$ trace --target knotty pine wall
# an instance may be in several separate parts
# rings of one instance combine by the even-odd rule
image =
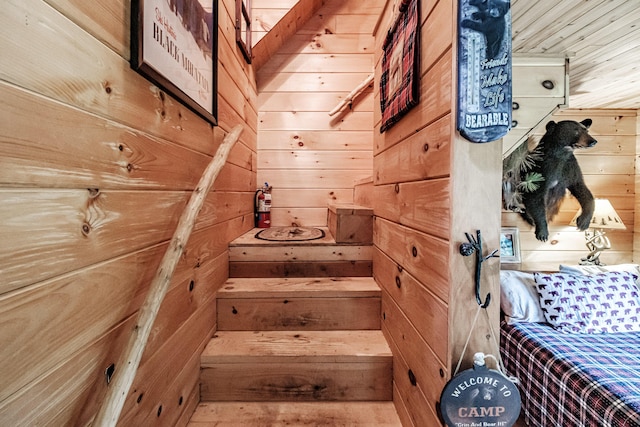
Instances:
[[[252,16],[251,29],[252,45],[256,45],[295,5],[300,0],[251,0],[251,18]]]
[[[372,89],[368,89],[354,101],[352,108],[332,116],[327,115],[338,103],[373,72],[373,28],[382,9],[383,1],[339,0],[327,0],[323,6],[284,44],[258,72],[258,184],[267,182],[274,187],[271,215],[272,225],[285,226],[295,224],[307,226],[327,226],[327,202],[333,200],[346,203],[353,202],[353,189],[355,181],[372,176],[373,100]]]
[[[636,144],[635,179],[635,183],[634,187],[635,191],[634,218],[634,228],[633,251],[633,263],[640,263],[640,209],[637,208],[640,207],[640,128],[640,115],[636,110]]]
[[[634,236],[637,232],[638,226],[635,216],[638,203],[636,187],[637,176],[636,171],[638,131],[638,116],[636,110],[591,110],[565,109],[554,114],[550,119],[555,121],[568,120],[581,121],[589,117],[594,121],[589,131],[598,141],[597,146],[575,152],[587,185],[596,198],[608,198],[628,229],[606,231],[613,248],[601,254],[601,261],[607,264],[627,263],[639,260],[634,255]],[[559,264],[578,264],[581,258],[588,254],[583,233],[568,224],[580,208],[576,199],[570,195],[565,198],[559,213],[550,225],[550,239],[546,242],[539,242],[534,236],[534,228],[524,221],[519,214],[503,210],[502,219],[502,226],[514,226],[519,228],[522,264],[504,264],[503,268],[513,269],[554,271],[559,269]],[[544,133],[547,120],[534,133],[534,139],[539,140]]]
[[[233,30],[234,0],[219,1],[219,127],[213,127],[129,68],[130,1],[90,2],[79,0],[8,0],[0,9],[0,42],[3,58],[0,73],[0,348],[0,425],[86,425],[95,413],[106,389],[105,368],[118,359],[146,292],[188,198],[227,131],[239,123],[245,127],[204,206],[162,306],[121,418],[121,425],[185,425],[198,399],[199,354],[215,328],[215,291],[228,276],[228,242],[252,227],[252,203],[255,186],[255,158],[257,122],[255,77],[237,50]]]
[[[484,255],[498,248],[500,215],[501,143],[473,144],[461,138],[455,129],[456,72],[455,29],[458,2],[453,0],[420,0],[421,15],[420,84],[420,102],[399,122],[383,134],[379,134],[380,110],[375,107],[374,148],[374,277],[383,290],[383,329],[394,355],[394,401],[405,426],[440,426],[436,406],[445,384],[453,374],[478,309],[474,291],[475,258],[460,256],[459,245],[466,241],[465,232],[475,236],[478,229],[482,232]],[[490,335],[489,322],[498,330],[498,278],[499,262],[496,257],[483,263],[482,298],[490,291],[494,298],[488,309],[490,321],[482,314],[474,330],[461,369],[471,366],[472,353],[478,351],[495,354],[497,350],[486,337]],[[382,45],[398,2],[388,1],[376,32],[376,76],[375,101],[379,102],[379,84]]]

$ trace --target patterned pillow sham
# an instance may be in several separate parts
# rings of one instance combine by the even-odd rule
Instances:
[[[577,275],[562,273],[547,274],[539,273],[533,273],[542,309],[547,321],[557,329],[564,332],[601,333],[640,331],[640,300],[635,282],[637,276],[629,272],[617,271],[590,275]]]

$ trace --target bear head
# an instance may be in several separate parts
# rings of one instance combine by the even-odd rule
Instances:
[[[546,124],[546,132],[543,139],[548,146],[563,148],[572,151],[577,148],[587,148],[593,146],[598,142],[587,132],[592,123],[592,119],[586,119],[580,122],[569,120],[557,122],[551,121]]]
[[[503,17],[509,11],[510,7],[510,2],[502,0],[469,0],[469,5],[474,6],[478,8],[479,12],[484,13],[486,17],[499,18]]]

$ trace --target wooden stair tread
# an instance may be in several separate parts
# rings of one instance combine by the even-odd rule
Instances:
[[[328,298],[351,297],[380,297],[381,291],[374,279],[370,277],[320,277],[316,278],[230,278],[218,292],[218,299],[239,298],[268,298],[288,296],[292,298]]]
[[[217,332],[206,347],[202,355],[201,362],[202,367],[210,365],[226,363],[232,364],[251,363],[274,363],[281,362],[286,359],[293,363],[326,363],[330,362],[355,363],[365,359],[369,361],[384,360],[391,357],[391,351],[381,331],[369,330],[356,330],[354,331],[221,331]]]
[[[229,258],[230,262],[242,261],[247,262],[300,262],[305,261],[310,262],[333,261],[355,261],[372,260],[373,248],[371,244],[364,245],[360,244],[356,245],[352,244],[311,245],[307,246],[302,245],[282,244],[281,242],[277,245],[250,245],[229,247]]]
[[[290,245],[291,246],[321,246],[334,245],[336,244],[335,240],[329,231],[328,227],[312,227],[323,230],[326,235],[322,238],[313,240],[293,241],[271,241],[258,239],[254,236],[264,229],[258,228],[254,228],[230,242],[229,247],[231,248],[247,246],[257,246],[262,247]]]
[[[398,427],[402,426],[392,401],[386,402],[204,402],[199,404],[188,425],[190,427],[220,426],[231,427],[276,426],[356,426]]]
[[[373,215],[373,208],[363,206],[354,204],[344,203],[328,203],[328,209],[332,212],[337,214],[341,214],[360,215],[369,216]]]

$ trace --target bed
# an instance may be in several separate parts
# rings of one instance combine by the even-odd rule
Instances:
[[[637,265],[611,266],[605,271],[564,266],[556,273],[501,272],[501,305],[502,311],[500,351],[507,373],[518,378],[522,402],[522,414],[526,424],[532,426],[640,426],[640,307],[639,293],[636,281],[639,277]]]

